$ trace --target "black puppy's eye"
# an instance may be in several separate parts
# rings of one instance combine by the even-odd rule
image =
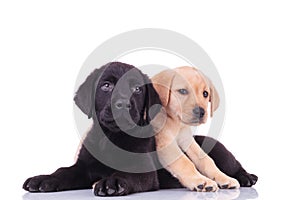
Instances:
[[[188,94],[188,90],[184,89],[179,89],[178,92],[183,95],[187,95]]]
[[[113,84],[109,82],[105,82],[101,87],[102,90],[106,92],[111,91],[113,90],[114,86]]]
[[[205,91],[204,90],[203,95],[206,99],[208,97],[208,93],[209,92]]]
[[[142,90],[140,86],[137,86],[133,88],[133,92],[136,93],[140,93]]]

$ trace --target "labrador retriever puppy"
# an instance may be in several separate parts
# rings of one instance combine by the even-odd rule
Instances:
[[[158,95],[153,87],[149,78],[134,66],[118,62],[111,62],[93,71],[79,88],[74,99],[76,104],[88,117],[93,119],[93,124],[82,143],[76,163],[73,166],[60,168],[50,175],[41,175],[28,178],[23,185],[24,189],[30,192],[51,192],[80,189],[86,189],[94,187],[94,194],[97,196],[115,196],[126,195],[131,193],[155,190],[159,189],[159,184],[154,161],[150,153],[155,151],[155,141],[152,128],[149,124],[151,118],[155,116],[159,109],[151,109],[151,114],[149,108],[156,104],[160,105],[161,103]]]
[[[179,180],[181,184],[191,190],[202,191],[215,191],[219,188],[236,188],[240,187],[239,181],[242,186],[250,186],[256,183],[257,177],[252,174],[248,174],[234,157],[222,144],[211,138],[202,136],[193,137],[190,126],[197,126],[206,122],[208,115],[208,105],[210,101],[210,115],[213,116],[213,112],[218,108],[219,102],[219,97],[217,92],[211,81],[196,69],[191,67],[180,67],[173,70],[166,70],[156,75],[152,78],[152,82],[161,99],[164,108],[151,123],[157,133],[155,137],[158,156],[161,163],[171,174]],[[206,144],[210,143],[211,148],[203,149],[199,146],[206,140]],[[168,185],[172,185],[171,182],[160,181],[168,189]],[[161,172],[159,176],[165,176],[165,172]],[[217,167],[219,165],[223,172]],[[231,179],[228,175],[235,177]],[[208,156],[207,151],[212,157]]]
[[[97,196],[115,196],[126,195],[131,193],[155,190],[159,188],[178,188],[183,187],[181,183],[162,167],[158,161],[157,154],[150,153],[155,151],[156,146],[155,143],[154,132],[149,123],[160,110],[161,100],[147,76],[142,73],[132,65],[118,62],[113,62],[105,65],[100,68],[93,71],[79,88],[74,99],[76,104],[87,116],[93,120],[92,126],[88,131],[80,146],[79,153],[75,164],[69,167],[64,167],[57,169],[53,174],[35,176],[27,179],[23,184],[23,188],[30,192],[54,192],[68,190],[85,189],[94,188],[94,194]],[[246,185],[250,186],[254,183],[254,179],[241,166],[231,153],[220,143],[215,141],[211,138],[203,136],[196,136],[196,141],[200,146],[204,142],[210,141],[215,145],[211,148],[205,149],[214,160],[219,167],[227,173],[237,177],[239,181]],[[135,153],[139,153],[145,156],[140,157]],[[121,151],[129,152],[129,155]]]

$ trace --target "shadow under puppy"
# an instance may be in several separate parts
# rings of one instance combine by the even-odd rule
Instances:
[[[154,76],[152,79],[153,84],[161,99],[164,108],[151,123],[154,127],[156,132],[159,132],[155,135],[158,156],[161,163],[171,174],[179,180],[181,184],[191,190],[202,191],[216,191],[218,187],[225,188],[237,188],[240,186],[250,186],[256,183],[257,177],[252,174],[248,174],[230,152],[219,142],[211,138],[203,136],[197,136],[193,137],[190,126],[197,126],[206,122],[208,114],[208,103],[211,103],[210,112],[212,118],[213,112],[218,108],[219,102],[219,97],[217,92],[211,81],[197,70],[191,67],[180,67],[173,70],[166,70]],[[161,179],[161,187],[173,185],[169,182],[165,182]],[[203,144],[204,141],[208,149],[202,149],[199,145]],[[209,152],[209,157],[206,153],[205,150]]]
[[[125,195],[131,193],[155,190],[159,189],[159,183],[153,157],[150,153],[155,151],[155,141],[152,128],[149,124],[151,119],[149,115],[149,108],[155,104],[161,105],[160,100],[148,77],[135,67],[124,63],[117,62],[113,62],[105,65],[100,68],[93,71],[79,88],[74,99],[76,104],[88,117],[93,119],[93,124],[91,128],[88,132],[81,146],[77,160],[73,166],[60,168],[50,175],[43,175],[37,176],[27,179],[23,185],[24,189],[31,192],[51,192],[67,190],[86,189],[94,187],[94,194],[98,196],[114,196]],[[152,109],[152,116],[155,116],[159,109]]]

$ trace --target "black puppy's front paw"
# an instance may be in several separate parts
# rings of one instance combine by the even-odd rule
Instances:
[[[37,176],[29,178],[25,181],[23,185],[23,189],[30,192],[52,192],[59,191],[59,180],[55,178],[50,175],[39,175],[41,176]]]
[[[101,180],[94,184],[94,194],[97,196],[119,196],[126,195],[130,193],[130,188],[128,183],[125,178],[111,176],[111,177],[101,179]]]
[[[248,172],[244,171],[240,171],[235,177],[239,182],[241,187],[252,187],[250,186],[255,185],[258,179],[258,177],[254,174],[249,174]]]

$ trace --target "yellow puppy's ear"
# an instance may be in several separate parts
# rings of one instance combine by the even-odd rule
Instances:
[[[206,78],[210,89],[210,93],[209,100],[211,104],[210,115],[212,118],[213,116],[213,112],[215,112],[219,106],[220,100],[218,93],[213,84],[209,78]]]
[[[159,95],[161,101],[163,106],[167,106],[169,101],[171,89],[172,82],[176,72],[172,70],[165,70],[152,77],[151,80],[153,85],[155,89]]]

